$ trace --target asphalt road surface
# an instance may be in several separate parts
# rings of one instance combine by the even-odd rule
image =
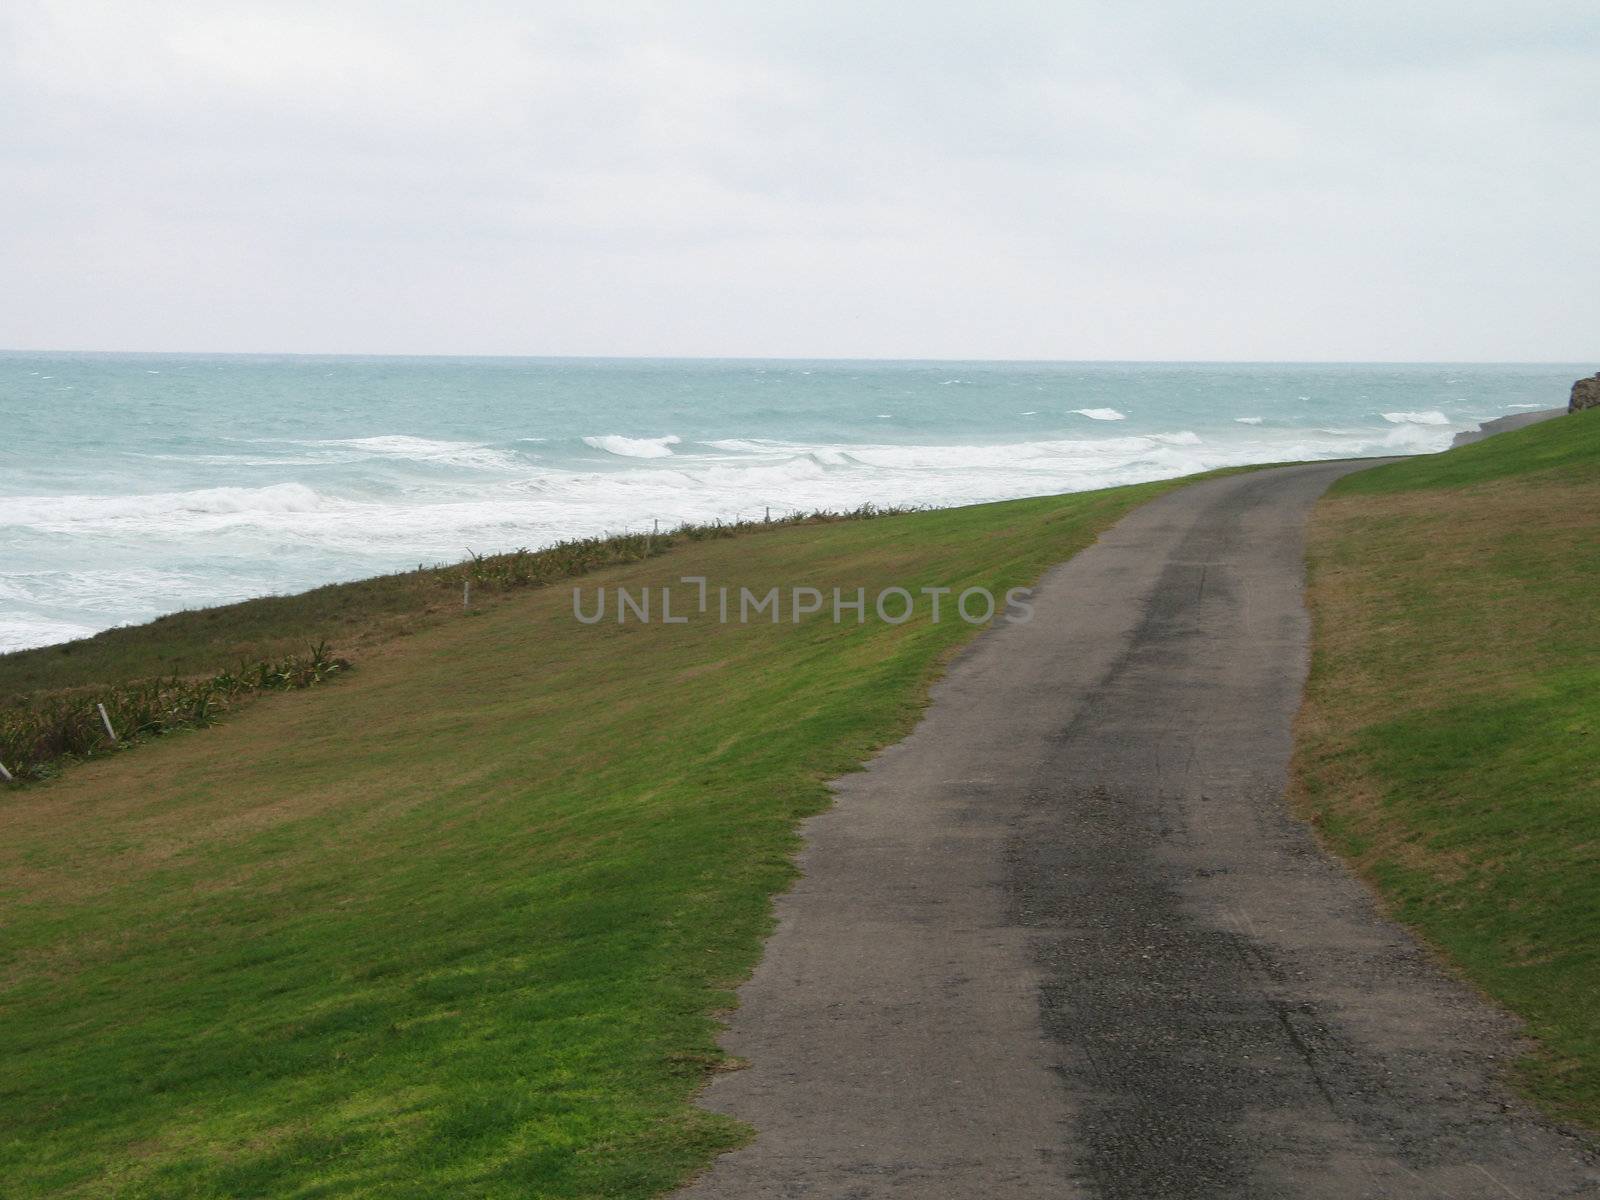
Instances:
[[[1518,1046],[1512,1024],[1439,968],[1287,811],[1282,794],[1309,646],[1303,598],[1303,530],[1309,508],[1333,479],[1364,464],[1335,463],[1267,470],[1196,483],[1141,508],[1042,583],[1033,622],[990,631],[952,666],[915,733],[839,784],[837,805],[807,824],[801,879],[778,903],[779,923],[724,1041],[749,1067],[716,1077],[702,1102],[752,1124],[759,1134],[681,1193],[696,1200],[803,1198],[1262,1197],[1546,1198],[1600,1194],[1600,1165],[1592,1145],[1537,1118],[1500,1081]]]

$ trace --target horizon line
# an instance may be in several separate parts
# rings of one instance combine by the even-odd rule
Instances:
[[[630,354],[555,354],[234,350],[223,351],[92,349],[67,348],[0,348],[0,356],[56,355],[113,357],[347,359],[408,359],[438,361],[477,360],[543,362],[769,362],[914,364],[919,363],[958,364],[1121,365],[1179,366],[1194,365],[1238,366],[1273,365],[1312,366],[1583,366],[1587,359],[1488,359],[1180,358],[1036,358],[869,356]]]

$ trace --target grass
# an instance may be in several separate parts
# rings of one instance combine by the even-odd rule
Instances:
[[[464,583],[470,583],[479,596],[508,588],[549,584],[604,567],[644,560],[685,543],[777,530],[795,525],[866,519],[901,512],[868,505],[847,513],[794,513],[769,521],[687,525],[655,535],[627,534],[567,540],[543,549],[471,557],[468,561],[329,585],[297,594],[262,597],[233,604],[172,613],[143,625],[112,628],[85,639],[0,655],[0,705],[29,706],[45,695],[72,689],[115,686],[146,679],[209,675],[240,661],[281,659],[323,641],[336,641],[341,650],[356,651],[418,630],[460,612]]]
[[[243,700],[264,691],[302,688],[318,685],[351,664],[332,655],[324,642],[301,654],[278,660],[246,662],[203,679],[163,678],[43,697],[32,703],[0,707],[0,762],[10,767],[0,778],[41,780],[57,773],[64,764],[99,754],[119,752],[154,737],[209,725]]]
[[[328,637],[346,651],[353,639],[321,623],[354,614],[353,634],[410,627],[413,637],[373,637],[350,677],[323,689],[265,696],[218,726],[80,764],[53,782],[0,792],[0,1177],[6,1197],[644,1197],[667,1190],[747,1132],[688,1103],[709,1072],[724,1066],[714,1029],[770,926],[769,899],[791,879],[796,820],[826,805],[825,783],[909,730],[939,665],[973,632],[960,622],[888,624],[577,624],[567,587],[508,591],[477,611],[416,619],[404,578],[123,630],[94,649],[34,656],[13,671],[13,690],[71,685],[147,664],[215,669],[206,649]],[[1021,586],[1075,551],[1132,506],[1172,485],[1155,485],[688,542],[648,560],[598,569],[585,586],[660,586],[688,574],[739,587]]]
[[[154,736],[207,725],[258,691],[310,686],[351,664],[333,656],[315,631],[332,628],[364,649],[413,632],[509,590],[551,585],[604,567],[646,560],[685,543],[741,536],[795,526],[875,519],[911,511],[867,504],[850,511],[793,512],[776,519],[679,526],[669,531],[572,539],[535,551],[524,549],[489,555],[472,554],[466,561],[212,608],[175,612],[142,626],[117,627],[79,641],[0,655],[0,763],[17,780],[47,779],[72,762],[95,754],[126,750]],[[102,704],[120,739],[109,737],[96,706]]]
[[[1589,412],[1505,434],[1438,456],[1409,460],[1347,477],[1321,503],[1311,523],[1311,602],[1316,631],[1313,667],[1299,727],[1295,776],[1299,798],[1328,840],[1373,881],[1398,917],[1416,928],[1484,992],[1522,1017],[1537,1046],[1515,1068],[1528,1095],[1564,1119],[1600,1128],[1600,874],[1600,624],[1595,617],[1595,586],[1600,577],[1600,412]]]

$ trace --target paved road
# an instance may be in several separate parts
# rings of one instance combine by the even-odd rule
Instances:
[[[1589,1148],[1529,1114],[1496,1079],[1516,1044],[1509,1024],[1439,970],[1286,811],[1281,796],[1309,638],[1302,600],[1303,525],[1312,502],[1352,464],[1317,464],[1222,478],[1183,488],[1137,511],[1043,583],[1034,622],[987,633],[948,673],[917,731],[840,784],[838,805],[808,823],[802,879],[778,904],[779,924],[724,1042],[749,1068],[717,1077],[704,1102],[753,1124],[757,1140],[722,1159],[683,1195],[697,1200],[802,1198],[1261,1197],[1545,1198],[1600,1193],[1600,1167]]]

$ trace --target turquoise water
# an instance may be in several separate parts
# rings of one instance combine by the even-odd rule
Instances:
[[[1562,404],[1581,366],[1095,364],[581,360],[0,354],[0,650],[50,643],[175,610],[308,586],[576,535],[818,507],[963,503],[1145,480],[1244,462],[1435,451],[1484,419]]]

